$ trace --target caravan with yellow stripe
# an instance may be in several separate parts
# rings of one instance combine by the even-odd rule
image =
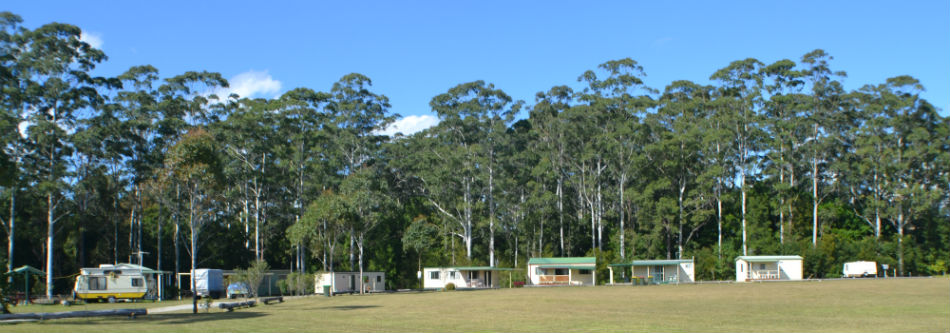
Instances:
[[[131,264],[103,264],[96,268],[81,268],[80,274],[76,279],[74,290],[76,298],[88,301],[107,301],[111,303],[121,300],[154,299],[158,292],[156,277],[162,273],[143,266]]]

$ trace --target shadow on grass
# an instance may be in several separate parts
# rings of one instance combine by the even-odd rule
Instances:
[[[378,305],[350,305],[346,306],[337,306],[321,307],[316,309],[340,310],[342,311],[355,310],[361,309],[376,308],[381,307]]]
[[[126,324],[140,323],[143,324],[198,324],[221,320],[244,319],[256,318],[266,316],[266,314],[255,312],[244,312],[237,311],[233,312],[201,313],[196,314],[188,313],[154,314],[132,318],[117,316],[88,318],[82,319],[73,318],[60,320],[48,320],[39,322],[62,323],[70,325],[105,325],[121,323]]]

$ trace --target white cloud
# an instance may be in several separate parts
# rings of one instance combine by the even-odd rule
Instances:
[[[272,78],[267,71],[257,71],[252,70],[238,74],[229,80],[230,88],[220,89],[215,92],[219,98],[224,99],[231,94],[236,94],[242,98],[265,97],[275,97],[281,92],[282,83]]]
[[[408,136],[433,126],[439,123],[438,118],[430,115],[425,115],[417,116],[413,115],[397,120],[384,130],[379,132],[379,134],[391,136],[400,132],[403,134]]]
[[[101,35],[87,31],[81,31],[80,40],[89,44],[94,48],[101,49],[104,43]]]

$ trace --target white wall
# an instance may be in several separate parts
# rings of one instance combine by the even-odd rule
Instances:
[[[315,293],[322,293],[324,285],[332,285],[331,291],[335,293],[352,292],[359,292],[359,272],[337,272],[329,273],[315,274]],[[377,292],[385,290],[385,274],[382,272],[364,272],[363,276],[369,280],[363,285],[367,292]]]
[[[784,280],[802,280],[803,276],[803,265],[802,260],[782,260],[778,262],[778,266],[780,271],[781,279]]]
[[[423,268],[423,288],[428,289],[439,289],[444,288],[446,284],[451,283],[455,284],[456,288],[467,288],[469,287],[466,280],[463,275],[468,272],[461,272],[452,268]],[[434,279],[432,277],[432,272],[438,272],[439,274],[438,278]]]
[[[680,263],[678,266],[678,277],[680,283],[691,283],[695,282],[695,275],[694,273],[695,267],[694,263],[688,262],[686,263]]]
[[[740,259],[736,261],[736,266],[735,270],[736,276],[736,282],[744,282],[748,280],[749,272],[749,266],[747,261]]]

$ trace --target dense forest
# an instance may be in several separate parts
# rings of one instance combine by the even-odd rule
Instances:
[[[709,85],[677,80],[660,89],[644,85],[646,70],[630,58],[606,61],[563,85],[540,89],[533,101],[517,101],[485,80],[461,83],[430,99],[440,124],[415,134],[389,136],[380,134],[397,118],[385,94],[373,90],[371,78],[357,73],[346,75],[325,92],[300,86],[270,100],[214,94],[229,83],[219,73],[199,71],[168,75],[149,65],[136,66],[115,77],[97,77],[91,73],[108,56],[79,39],[79,27],[54,22],[32,30],[23,27],[20,16],[0,12],[0,219],[7,242],[2,260],[10,268],[28,264],[48,271],[46,293],[68,293],[79,268],[126,261],[176,273],[196,267],[242,268],[257,260],[295,272],[385,270],[390,288],[416,287],[418,266],[487,265],[522,268],[531,256],[597,256],[599,266],[635,259],[695,258],[697,280],[732,279],[736,255],[791,254],[804,256],[804,277],[835,277],[844,261],[871,260],[890,265],[901,275],[946,274],[950,253],[950,121],[919,95],[925,89],[913,76],[899,76],[847,91],[830,54],[818,49],[796,59],[764,63],[750,57],[710,70]]]

